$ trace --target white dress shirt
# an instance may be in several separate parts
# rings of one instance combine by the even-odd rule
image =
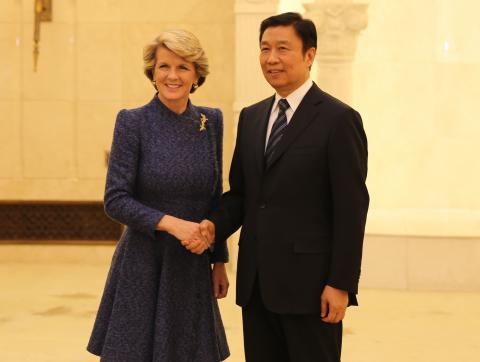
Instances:
[[[313,81],[309,78],[306,82],[286,97],[285,97],[290,107],[286,110],[287,124],[288,125],[294,113],[300,104],[302,100],[313,84]],[[279,100],[283,98],[276,92],[275,97],[267,128],[265,147],[265,151],[267,146],[269,137],[274,123],[277,117],[279,112],[279,108],[278,104]]]

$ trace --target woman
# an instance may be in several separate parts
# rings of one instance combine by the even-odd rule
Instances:
[[[188,96],[202,85],[208,73],[208,62],[197,38],[187,31],[177,30],[163,33],[144,49],[144,71],[158,92],[149,104],[139,108],[120,111],[117,117],[107,176],[105,196],[105,210],[110,217],[127,226],[116,249],[90,341],[87,350],[101,357],[101,361],[122,362],[164,361],[169,362],[216,362],[228,358],[229,352],[216,299],[226,296],[228,283],[224,264],[228,257],[225,241],[217,241],[211,246],[199,231],[198,222],[206,217],[218,201],[222,192],[222,150],[223,122],[220,110],[192,105]]]

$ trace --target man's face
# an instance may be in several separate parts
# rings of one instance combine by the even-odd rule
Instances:
[[[267,28],[264,32],[260,44],[260,62],[263,73],[267,81],[281,96],[285,97],[304,83],[309,78],[310,70],[309,70],[315,56],[315,48],[310,48],[304,55],[302,40],[297,34],[293,26],[277,26]]]

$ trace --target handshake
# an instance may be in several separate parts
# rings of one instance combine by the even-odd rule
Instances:
[[[165,231],[177,238],[186,249],[195,254],[201,254],[213,245],[215,237],[215,226],[210,220],[204,220],[200,223],[191,222],[178,218],[169,215],[165,215],[160,221],[157,226],[158,231],[159,230]]]

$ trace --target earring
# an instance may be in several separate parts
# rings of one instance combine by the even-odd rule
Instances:
[[[193,89],[197,90],[196,89],[198,88],[198,84],[196,83],[193,84]]]

